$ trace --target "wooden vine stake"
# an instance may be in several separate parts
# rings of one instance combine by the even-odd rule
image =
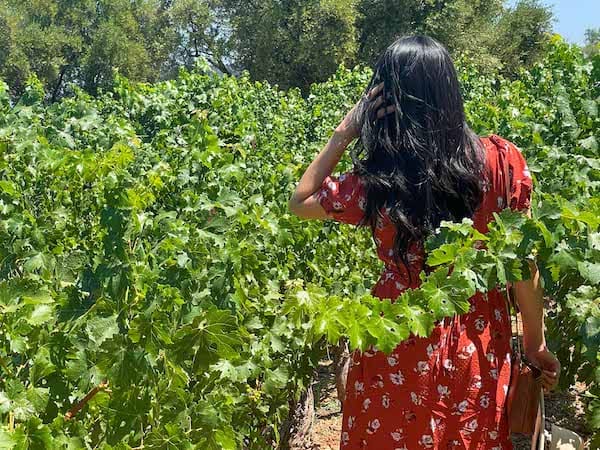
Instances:
[[[105,380],[89,391],[86,396],[77,403],[70,408],[67,412],[64,417],[66,421],[70,420],[72,418],[101,390],[107,390],[108,385],[108,381]]]

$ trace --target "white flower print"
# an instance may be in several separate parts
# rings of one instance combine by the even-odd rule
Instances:
[[[358,393],[363,393],[364,391],[364,384],[363,382],[355,381],[354,385],[355,391],[355,392],[358,396]]]
[[[490,375],[493,379],[497,380],[498,378],[498,372],[496,368],[494,368],[490,370]]]
[[[385,278],[386,281],[392,279],[396,278],[395,277],[395,274],[392,272],[387,272]]]
[[[460,415],[465,413],[467,409],[468,405],[468,401],[466,400],[462,400],[458,405],[454,403],[453,408],[456,410],[451,413],[454,415]]]
[[[359,207],[363,212],[366,208],[366,200],[365,198],[361,196],[358,200],[358,205]],[[380,244],[380,241],[377,243]]]
[[[388,364],[393,367],[393,366],[397,365],[398,361],[394,356],[389,356],[387,359]]]
[[[502,321],[502,312],[498,309],[496,309],[494,310],[495,318],[497,321]]]
[[[484,393],[480,398],[480,406],[483,408],[488,408],[490,403],[490,399],[488,393]]]
[[[343,206],[339,201],[335,201],[334,203],[333,201],[333,205],[334,209],[338,210],[343,208]]]
[[[431,357],[434,351],[438,349],[438,345],[435,345],[430,343],[427,347],[426,349],[428,357]]]
[[[350,201],[352,197],[352,195],[351,194],[347,194],[345,197],[346,202],[347,201]]]
[[[419,441],[419,444],[426,448],[432,448],[433,446],[433,437],[430,435],[422,435]]]
[[[345,431],[342,434],[342,445],[347,445],[349,441],[349,433]]]
[[[382,397],[382,406],[385,408],[389,408],[390,404],[390,397],[386,394],[385,393]]]
[[[431,417],[430,421],[430,425],[432,432],[435,432],[436,429],[439,425],[441,421],[441,419],[439,418],[435,418]]]
[[[475,345],[472,342],[468,345],[463,347],[461,352],[458,354],[458,358],[463,359],[468,359],[474,353],[476,349]]]
[[[495,362],[496,356],[494,353],[490,352],[489,351],[486,355],[487,360],[491,363]]]
[[[486,323],[482,315],[475,320],[475,328],[479,331],[483,331],[485,328],[485,323]]]
[[[484,181],[483,190],[484,192],[488,192],[490,190],[491,186],[491,184],[489,180]]]
[[[394,252],[394,251],[393,249],[389,249],[388,254],[388,256],[393,256]]]
[[[372,387],[384,387],[383,376],[379,374],[377,376],[376,374],[375,381],[372,383]]]
[[[418,393],[412,392],[410,394],[412,402],[416,405],[421,405],[422,403],[422,397],[417,394]]]
[[[416,261],[420,259],[419,256],[416,255],[410,252],[406,254],[407,260],[408,261],[410,265],[411,264]]]
[[[442,399],[449,396],[449,390],[448,386],[443,385],[439,384],[437,387],[438,393],[440,395],[440,399]]]
[[[362,406],[362,410],[363,412],[367,410],[369,408],[371,401],[371,399],[369,398],[365,398],[363,401]]]
[[[402,290],[406,289],[406,286],[403,284],[399,282],[395,282],[395,286],[398,290]]]
[[[393,384],[398,385],[400,385],[404,383],[404,377],[400,370],[396,373],[390,373],[389,377]]]
[[[497,199],[497,207],[500,209],[504,207],[504,198],[502,196],[498,196]]]
[[[401,428],[397,428],[395,431],[390,433],[391,436],[393,440],[397,442],[403,439],[403,429]]]
[[[498,437],[498,431],[496,430],[490,430],[488,433],[488,437],[492,440],[496,440]]]
[[[368,434],[372,434],[377,431],[380,427],[380,422],[378,419],[374,419],[368,423],[368,427],[367,432]]]
[[[482,385],[481,377],[478,375],[474,375],[473,379],[472,380],[472,387],[479,389]]]
[[[443,363],[443,367],[448,370],[455,370],[454,364],[453,363],[451,359],[444,359]]]
[[[340,182],[345,180],[345,179],[347,175],[347,174],[344,173],[339,176],[339,180]]]
[[[348,419],[347,424],[348,422],[348,428],[351,429],[353,428],[355,421],[356,417],[354,416],[349,416]]]
[[[428,361],[420,361],[417,363],[417,367],[413,369],[416,373],[417,372],[422,375],[430,370]]]
[[[463,429],[465,432],[466,433],[471,433],[475,431],[477,429],[478,425],[477,419],[474,419],[466,423]]]
[[[332,182],[334,181],[329,181],[327,184],[329,188],[333,193],[337,192],[337,188],[336,183]]]

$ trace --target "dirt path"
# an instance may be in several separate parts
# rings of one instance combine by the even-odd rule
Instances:
[[[339,438],[341,431],[341,417],[340,403],[337,398],[332,363],[326,360],[321,362],[319,372],[319,378],[315,388],[315,400],[317,404],[316,419],[314,430],[314,450],[339,450]],[[586,438],[590,437],[584,426],[584,407],[580,399],[585,387],[578,383],[567,392],[559,393],[552,392],[546,395],[545,400],[547,427],[552,423],[572,430]],[[529,449],[526,439],[513,436],[513,442],[516,450],[524,450]]]

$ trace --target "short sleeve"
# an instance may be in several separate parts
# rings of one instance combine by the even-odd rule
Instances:
[[[345,172],[337,176],[328,175],[323,181],[321,187],[316,194],[319,202],[330,218],[339,222],[356,225],[359,225],[364,216],[366,201],[364,193],[364,186],[359,176],[353,172]]]
[[[511,197],[510,208],[522,211],[527,209],[531,206],[532,180],[527,163],[519,148],[513,144],[509,142],[508,149],[509,174],[511,182]]]

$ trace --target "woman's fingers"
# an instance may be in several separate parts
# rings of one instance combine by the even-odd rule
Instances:
[[[384,82],[381,82],[370,91],[367,96],[368,99],[371,100],[377,95],[378,95],[381,90],[382,90],[384,86]]]
[[[373,108],[375,109],[379,107],[384,101],[384,100],[383,96],[379,96],[373,103]]]
[[[383,104],[385,100],[384,95],[379,95],[383,89],[384,85],[384,82],[381,82],[370,91],[367,95],[367,99],[374,102],[372,108],[377,111],[377,118],[379,119],[392,112],[395,111],[395,106],[391,105],[383,108],[378,108]]]
[[[383,117],[387,114],[392,113],[394,110],[395,112],[395,105],[392,105],[385,108],[382,108],[377,111],[377,118],[379,119]]]
[[[558,373],[553,371],[542,370],[542,385],[545,392],[549,392],[548,391],[553,389],[558,383]]]

